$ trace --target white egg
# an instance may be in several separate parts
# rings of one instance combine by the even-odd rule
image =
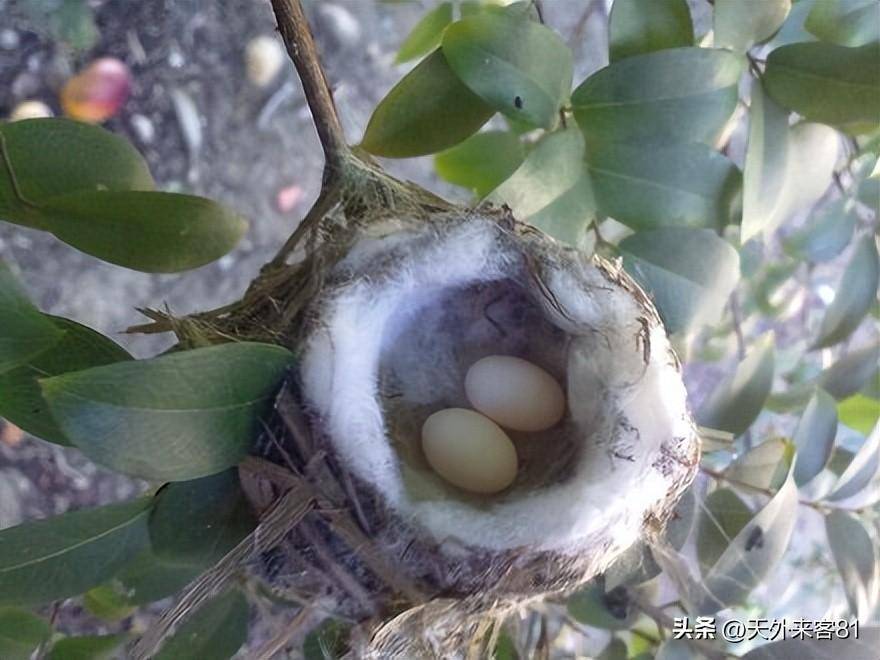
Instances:
[[[422,428],[422,446],[429,465],[446,481],[467,491],[485,494],[496,493],[506,488],[514,481],[517,470],[517,456],[513,443],[503,430],[490,419],[474,411],[461,408],[450,408],[433,413],[425,422]]]
[[[465,388],[468,399],[475,409],[487,416],[503,427],[519,431],[538,431],[550,428],[561,420],[565,412],[566,400],[562,387],[549,373],[532,363],[520,358],[509,356],[489,356],[479,360],[470,367],[465,378]]]

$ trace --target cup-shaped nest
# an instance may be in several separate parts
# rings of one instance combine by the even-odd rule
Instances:
[[[363,507],[374,546],[395,567],[431,595],[518,600],[571,589],[600,572],[636,540],[661,526],[696,470],[699,446],[678,364],[656,310],[645,294],[618,266],[567,247],[498,211],[455,212],[416,222],[384,222],[361,230],[344,256],[325,272],[322,287],[307,309],[302,328],[298,390],[312,435],[340,466],[368,504]],[[421,447],[421,427],[429,415],[444,408],[471,407],[464,390],[466,372],[474,362],[488,355],[519,356],[551,373],[564,388],[568,404],[563,420],[548,430],[529,433],[509,432],[520,462],[512,486],[492,495],[473,494],[448,484],[429,467]]]

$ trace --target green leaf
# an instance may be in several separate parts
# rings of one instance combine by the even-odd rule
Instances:
[[[259,417],[266,412],[293,357],[285,348],[255,343],[232,343],[168,354],[153,359],[118,363],[41,380],[43,392],[52,413],[66,437],[96,462],[126,474],[154,480],[183,481],[213,474],[235,465],[247,453],[255,436]]]
[[[42,644],[48,640],[52,632],[51,627],[47,621],[27,611],[10,608],[0,608],[0,657],[4,660],[30,660],[34,651]]]
[[[613,637],[609,643],[598,657],[597,660],[627,660],[629,657],[627,646],[620,638]]]
[[[706,657],[695,651],[691,645],[686,641],[682,639],[669,639],[661,644],[657,651],[656,655],[653,660],[702,660]]]
[[[696,542],[697,556],[704,571],[714,565],[734,538],[753,516],[753,512],[735,492],[727,488],[713,490],[701,505]]]
[[[0,531],[0,604],[36,605],[73,596],[84,592],[112,576],[130,557],[148,544],[147,522],[149,501],[142,499],[137,501],[72,512],[51,518],[23,524]]]
[[[851,133],[871,132],[876,129],[880,108],[880,42],[853,48],[818,42],[793,44],[778,48],[770,53],[763,79],[767,92],[777,103],[800,114],[809,120],[833,125]]]
[[[681,47],[694,46],[694,34],[691,16],[686,0],[665,0],[661,2],[654,0],[616,0],[612,6],[609,21],[609,49],[611,62],[633,56],[660,50]]]
[[[10,123],[0,123],[0,152],[5,142],[6,155],[14,170],[14,178],[26,200],[39,204],[52,197],[78,192],[116,191],[133,190],[149,191],[155,189],[155,184],[144,159],[127,141],[100,127],[64,119],[34,119]],[[44,228],[44,221],[17,198],[7,167],[6,159],[0,158],[0,218],[38,228]]]
[[[452,21],[453,15],[451,2],[441,2],[436,8],[424,15],[414,27],[401,46],[395,59],[396,63],[402,63],[425,55],[436,48],[440,43],[443,31]]]
[[[558,124],[561,105],[568,99],[572,82],[572,55],[570,50],[557,34],[545,26],[509,12],[491,12],[471,16],[449,26],[443,34],[442,50],[451,68],[464,84],[493,108],[508,116],[526,121],[537,127],[552,129]]]
[[[880,401],[863,394],[856,394],[840,402],[837,406],[837,412],[841,423],[867,436],[877,423],[880,416]]]
[[[804,225],[788,234],[783,240],[783,249],[794,258],[814,262],[824,262],[835,258],[849,245],[858,219],[853,201],[846,198],[838,198],[823,208],[811,214]]]
[[[598,212],[590,178],[585,169],[578,180],[552,202],[537,212],[528,217],[528,222],[558,240],[576,247],[580,246],[585,237],[585,230],[591,222],[597,220]]]
[[[738,436],[745,432],[760,413],[772,387],[774,371],[774,344],[772,332],[756,341],[752,349],[737,366],[734,372],[723,379],[697,412],[696,419],[700,425],[731,432]]]
[[[308,633],[303,644],[303,654],[304,660],[337,660],[343,657],[348,649],[348,641],[350,634],[350,627],[335,619],[325,619],[319,626]]]
[[[435,153],[454,146],[476,132],[494,114],[494,110],[463,84],[449,66],[442,51],[438,49],[422,61],[397,84],[379,104],[369,120],[361,146],[372,154],[395,158],[418,156]]]
[[[123,602],[131,606],[138,606],[157,601],[177,593],[204,571],[202,567],[190,564],[179,564],[163,561],[154,554],[150,547],[135,555],[115,576],[113,580],[102,586],[112,591]]]
[[[241,488],[237,470],[233,469],[218,474],[191,481],[168,484],[157,494],[153,511],[149,523],[150,536],[153,553],[162,560],[180,564],[191,564],[206,568],[217,562],[256,526],[257,521]]]
[[[846,500],[860,493],[876,478],[880,469],[880,429],[875,427],[874,431],[870,434],[855,454],[838,480],[832,492],[824,497],[829,501],[837,501]]]
[[[878,373],[880,362],[880,342],[849,352],[830,366],[821,372],[816,383],[838,400],[844,399],[856,393]]]
[[[48,656],[48,660],[110,660],[115,657],[117,652],[129,638],[124,633],[115,635],[94,635],[64,638],[54,644]]]
[[[571,596],[568,600],[567,607],[569,614],[578,621],[587,625],[608,630],[621,630],[629,628],[638,617],[638,611],[629,604],[628,592],[625,587],[618,587],[607,593],[604,588],[602,579],[598,579],[591,582]]]
[[[715,0],[714,11],[714,32],[715,46],[719,48],[729,48],[735,51],[744,52],[756,44],[767,40],[781,27],[791,8],[791,0]]]
[[[51,416],[37,379],[131,359],[128,353],[109,338],[85,326],[70,320],[54,317],[48,317],[58,330],[64,333],[56,344],[32,357],[27,363],[0,375],[0,415],[29,433],[44,440],[63,445],[71,444]]]
[[[743,660],[829,660],[829,652],[833,652],[833,658],[840,660],[876,660],[876,650],[880,645],[880,627],[859,626],[859,636],[855,637],[848,627],[849,638],[836,639],[832,642],[822,639],[801,639],[791,638],[769,643],[752,650],[742,656]]]
[[[749,451],[738,456],[728,467],[723,474],[732,483],[745,484],[762,489],[777,489],[784,481],[787,476],[794,454],[794,447],[791,442],[780,438],[776,438],[762,442]]]
[[[852,616],[867,621],[876,606],[878,598],[878,560],[875,545],[862,522],[854,516],[842,511],[833,511],[825,516],[826,535],[837,567],[843,581],[844,589]]]
[[[874,237],[869,235],[862,238],[856,243],[854,253],[839,282],[834,299],[827,309],[820,325],[817,338],[812,345],[812,349],[830,346],[847,338],[858,326],[876,300],[878,283],[880,275],[880,263]]]
[[[515,134],[508,131],[487,131],[472,136],[460,144],[435,156],[434,161],[436,172],[444,180],[470,189],[479,197],[483,197],[504,181],[522,164],[524,157],[524,148]]]
[[[741,180],[740,173],[730,160],[703,144],[686,143],[649,146],[615,143],[598,143],[587,146],[587,167],[599,211],[637,230],[676,226],[720,228],[731,220],[732,200],[739,188]]]
[[[587,137],[605,140],[686,141],[714,142],[737,106],[737,84],[742,71],[742,59],[731,52],[701,48],[676,48],[631,57],[618,61],[590,76],[572,94],[575,118]]]
[[[858,47],[880,39],[880,4],[874,0],[822,0],[813,6],[805,22],[806,29],[821,40],[845,46]]]
[[[203,606],[181,625],[177,632],[166,641],[156,656],[156,660],[224,660],[233,656],[247,640],[249,613],[248,602],[237,589],[231,589]]]
[[[669,333],[715,323],[720,319],[726,304],[739,279],[739,257],[735,249],[711,230],[676,228],[671,227],[633,234],[620,242],[619,249],[623,256],[625,268],[649,294],[657,305]]]
[[[132,614],[136,608],[117,590],[110,585],[104,584],[95,587],[86,592],[83,597],[83,606],[89,613],[98,618],[108,621],[119,621],[126,618]]]
[[[807,483],[820,473],[830,461],[837,430],[838,416],[835,400],[822,388],[817,388],[802,415],[794,433],[793,440],[797,449],[797,459],[794,472],[795,481],[799,486]]]
[[[28,362],[31,358],[48,349],[60,341],[63,333],[46,317],[37,310],[29,301],[26,294],[5,264],[0,260],[0,375],[8,371]]]
[[[708,595],[697,609],[703,614],[713,613],[728,606],[739,603],[773,571],[787,549],[798,514],[798,493],[791,470],[782,486],[763,508],[739,531],[718,559],[704,575],[704,585]]]
[[[221,257],[235,247],[247,229],[247,223],[232,211],[208,199],[183,194],[146,191],[117,191],[76,193],[50,198],[39,210],[48,230],[61,240],[86,253],[108,262],[144,272],[178,272],[202,266]]]

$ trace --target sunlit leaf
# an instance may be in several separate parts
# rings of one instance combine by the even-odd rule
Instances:
[[[851,460],[835,485],[834,490],[824,498],[831,501],[846,500],[858,494],[876,478],[880,472],[880,426],[876,426]]]
[[[569,96],[572,80],[572,53],[562,39],[551,29],[520,16],[497,12],[487,12],[466,18],[449,26],[443,34],[442,51],[455,74],[476,94],[496,110],[508,116],[525,120],[538,127],[553,128],[559,121],[559,109]]]
[[[421,20],[417,23],[401,46],[396,57],[396,62],[400,63],[408,61],[427,54],[439,45],[443,31],[452,21],[452,4],[448,2],[443,2],[423,16]]]
[[[657,305],[668,332],[672,333],[717,322],[739,278],[739,258],[736,250],[713,231],[670,227],[650,231],[638,232],[624,239],[619,245],[626,269],[641,285]]]
[[[696,417],[700,425],[723,430],[739,435],[745,432],[760,413],[771,389],[774,372],[774,356],[773,335],[768,333],[754,343],[752,349],[737,366],[734,372],[723,379],[697,412]]]
[[[610,58],[611,62],[635,55],[666,49],[690,46],[694,45],[694,31],[689,8],[686,0],[667,0],[660,2],[653,0],[615,0],[612,6],[609,21],[609,42]]]
[[[247,229],[247,223],[232,211],[208,199],[183,194],[146,191],[77,192],[51,198],[40,207],[40,213],[45,222],[45,227],[61,240],[82,251],[108,262],[145,272],[177,272],[202,266],[221,257],[235,247]]]
[[[454,146],[476,132],[494,114],[494,110],[463,84],[449,66],[442,52],[438,49],[422,61],[397,84],[378,105],[368,123],[361,146],[370,153],[381,156],[400,158],[432,154]]]
[[[771,37],[783,23],[791,8],[791,0],[714,0],[714,32],[715,46],[721,48],[729,48],[736,51],[745,52],[755,44],[765,41]]]
[[[777,489],[785,479],[794,454],[794,447],[791,442],[779,438],[775,438],[764,442],[737,457],[725,471],[725,477],[733,483],[745,484],[762,489]]]
[[[798,491],[790,471],[787,479],[769,501],[737,534],[714,565],[704,575],[705,588],[710,595],[698,608],[701,613],[712,613],[730,605],[739,603],[773,571],[787,549],[798,514]]]
[[[89,613],[98,618],[108,621],[119,621],[131,615],[136,608],[117,590],[105,584],[92,588],[83,595],[83,606]]]
[[[839,255],[850,243],[857,221],[857,214],[852,199],[840,198],[831,202],[819,211],[812,213],[804,225],[787,235],[783,240],[783,247],[790,256],[815,262],[829,261]]]
[[[218,561],[256,526],[256,519],[239,483],[237,470],[233,469],[214,475],[190,481],[169,484],[158,493],[149,523],[152,550],[159,559],[181,564],[192,564],[206,568]]]
[[[861,521],[855,517],[843,511],[833,511],[825,516],[826,535],[836,564],[841,577],[851,614],[863,620],[868,619],[876,606],[880,591],[878,591],[879,567],[877,553],[874,542]]]
[[[95,461],[124,473],[155,480],[184,481],[219,472],[236,464],[248,451],[254,438],[259,418],[267,410],[293,355],[282,347],[254,343],[231,343],[168,354],[148,360],[122,362],[58,376],[41,381],[44,396],[55,419],[68,439]]]
[[[26,364],[0,374],[0,415],[32,435],[57,444],[66,445],[70,444],[52,417],[43,398],[38,379],[97,366],[132,359],[128,353],[109,338],[87,327],[67,319],[48,317],[57,329],[62,332],[60,341],[31,358]]]
[[[39,312],[29,301],[26,294],[4,263],[0,260],[0,374],[27,363],[29,359],[50,348],[62,339],[62,333],[51,320]]]
[[[48,655],[48,660],[110,660],[117,657],[117,652],[129,638],[123,634],[116,635],[94,635],[64,638],[55,643]]]
[[[826,310],[818,331],[818,335],[812,345],[813,348],[827,347],[846,339],[858,326],[876,300],[878,283],[880,275],[880,263],[874,237],[869,235],[862,238],[856,243],[854,252],[835,290],[835,298]]]
[[[722,555],[727,547],[753,516],[753,512],[735,492],[727,488],[721,488],[711,492],[700,505],[696,546],[699,562],[704,571],[712,567]]]
[[[772,642],[759,647],[742,656],[743,660],[829,660],[829,647],[833,647],[833,658],[840,660],[876,660],[876,651],[880,644],[880,627],[860,626],[858,638],[851,629],[847,629],[849,637],[831,640],[808,638],[803,639],[791,638]]]
[[[810,120],[837,126],[848,132],[858,133],[876,130],[880,113],[880,42],[854,48],[816,42],[791,44],[777,49],[770,53],[763,79],[767,92],[777,103],[798,113]]]
[[[630,57],[615,62],[586,79],[572,94],[572,102],[577,122],[588,137],[604,140],[691,141],[714,142],[733,112],[737,102],[737,85],[742,69],[742,59],[728,51],[699,48],[676,48]]]
[[[159,660],[202,660],[209,659],[224,660],[233,656],[246,641],[249,621],[249,608],[245,597],[236,589],[231,589],[212,600],[192,614],[163,645],[154,659]]]
[[[452,183],[469,188],[478,196],[482,197],[494,189],[511,175],[522,164],[524,156],[524,148],[515,134],[508,131],[486,131],[472,136],[460,144],[436,155],[434,161],[436,171],[441,178]]]
[[[78,192],[136,190],[147,191],[154,190],[155,185],[144,159],[127,141],[100,127],[64,119],[33,119],[0,125],[0,149],[4,143],[8,159],[14,169],[14,175],[21,193],[28,201],[39,204],[52,197]],[[6,159],[0,159],[0,218],[43,229],[44,221],[25,206],[17,198],[6,168]]]
[[[137,501],[72,512],[51,518],[26,523],[0,531],[0,604],[36,605],[80,594],[107,579],[133,555],[148,544],[147,524],[148,500]]]
[[[11,608],[0,608],[0,657],[4,660],[30,660],[35,650],[43,643],[48,640],[52,632],[51,627],[47,621],[27,611]]]
[[[587,147],[587,169],[599,211],[636,230],[677,226],[719,228],[731,221],[732,201],[741,184],[740,172],[730,160],[703,144],[687,143],[648,146],[617,143],[594,143]]]
[[[837,406],[837,411],[841,423],[863,434],[867,435],[876,424],[880,415],[880,400],[861,394],[856,394],[840,402]]]
[[[861,46],[880,39],[880,4],[874,0],[823,0],[814,4],[805,22],[806,29],[821,40],[845,46]]]
[[[805,484],[822,471],[830,460],[836,435],[838,416],[835,400],[823,389],[817,388],[802,415],[794,433],[793,440],[797,449],[797,459],[794,472],[795,481],[799,485]]]

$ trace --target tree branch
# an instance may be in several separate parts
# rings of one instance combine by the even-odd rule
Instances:
[[[297,70],[325,156],[324,182],[326,187],[328,182],[338,177],[349,151],[331,92],[319,60],[314,40],[300,0],[271,0],[277,23],[277,27],[289,55]]]

